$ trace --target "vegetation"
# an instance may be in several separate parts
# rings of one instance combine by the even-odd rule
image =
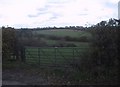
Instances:
[[[83,59],[82,63],[82,67],[85,66],[86,70],[84,71],[89,72],[93,73],[91,74],[94,79],[97,78],[98,78],[99,81],[100,79],[106,81],[111,80],[111,82],[113,81],[118,82],[118,71],[119,73],[118,68],[119,63],[118,54],[118,33],[120,33],[118,30],[120,29],[120,27],[114,26],[95,26],[97,27],[93,27],[89,29],[89,30],[93,36],[93,38],[91,40],[91,47],[94,48],[90,51],[92,51],[90,59],[89,58],[87,59]],[[89,63],[85,62],[88,61],[89,61]]]
[[[7,27],[9,28],[2,27],[2,54],[3,60],[4,60],[9,58],[11,54],[13,55],[17,55],[18,54],[17,51],[17,47],[18,43],[17,45],[17,40],[15,32],[15,29],[13,28]]]
[[[84,47],[90,47],[89,52],[87,51],[89,50],[83,51],[85,50],[78,51],[79,53],[86,52],[86,53],[87,54],[82,57],[80,55],[77,61],[72,61],[72,66],[69,70],[69,76],[67,70],[67,78],[74,81],[79,83],[79,81],[83,82],[94,83],[106,83],[104,84],[114,83],[118,84],[118,80],[119,72],[118,67],[120,63],[120,59],[118,57],[118,53],[119,49],[118,46],[119,40],[118,38],[120,34],[120,27],[117,22],[113,19],[109,19],[109,21],[101,21],[101,22],[89,27],[80,27],[76,26],[71,27],[59,28],[54,27],[52,28],[48,27],[50,28],[21,29],[5,28],[3,26],[3,58],[10,58],[9,54],[16,54],[16,57],[20,51],[20,55],[27,55],[25,56],[29,57],[29,55],[25,53],[23,48],[26,46],[37,47],[46,47],[47,49],[41,49],[48,53],[45,55],[51,55],[53,61],[54,61],[54,57],[53,59],[54,53],[54,49],[49,50],[48,47],[70,47],[72,48],[77,47],[75,48]],[[34,61],[38,63],[38,49],[25,49],[31,52],[29,53],[33,53]],[[65,56],[69,59],[72,59],[72,57],[70,53],[68,55],[70,55],[71,56]],[[62,54],[69,50],[67,50],[63,49],[65,50],[61,50]],[[46,57],[42,56],[43,60],[44,59]],[[24,56],[19,57],[23,59]],[[64,61],[66,60],[62,59],[60,60]],[[33,62],[33,60],[28,60]],[[31,51],[35,51],[35,53],[33,52]],[[43,63],[46,61],[42,61]]]

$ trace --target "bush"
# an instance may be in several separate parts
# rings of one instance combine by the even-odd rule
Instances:
[[[62,43],[62,41],[60,42],[58,41],[57,43],[52,46],[55,47],[75,47],[77,46],[73,43],[67,43],[63,41]]]
[[[94,67],[90,67],[92,68],[91,71],[92,72],[97,71],[98,76],[99,75],[103,74],[103,76],[107,79],[105,80],[110,80],[110,78],[113,82],[115,79],[113,80],[114,77],[118,77],[114,75],[117,75],[118,72],[115,73],[117,74],[113,73],[111,75],[111,71],[117,71],[118,63],[117,64],[118,60],[118,32],[119,34],[118,29],[120,29],[120,28],[115,26],[116,27],[94,27],[94,29],[91,29],[90,33],[91,32],[93,36],[93,39],[91,41],[92,44],[90,45],[93,47],[93,51],[91,57],[92,61],[91,59],[91,64],[92,62],[93,66],[96,66],[96,68]]]
[[[117,43],[117,38],[118,40],[117,35],[117,29],[107,28],[103,28],[98,30],[96,29],[94,33],[96,33],[92,36],[94,37],[92,41],[93,44],[92,45],[97,49],[95,50],[96,56],[94,57],[99,57],[101,61],[101,64],[104,64],[108,66],[112,66],[113,64],[113,59],[114,61],[117,57],[117,46],[118,48]]]
[[[47,38],[53,40],[59,40],[63,38],[61,37],[55,36],[49,35],[48,34]]]
[[[86,36],[82,36],[79,38],[79,42],[88,42],[89,41],[87,37]]]
[[[68,43],[67,42],[66,47],[75,47],[77,46],[73,43]]]
[[[32,39],[26,38],[22,38],[20,39],[19,37],[19,41],[22,46],[27,46],[40,47],[47,46],[47,43],[45,41],[38,38],[30,38]]]
[[[72,66],[79,71],[82,72],[83,76],[82,74],[83,77],[84,73],[88,73],[84,75],[86,76],[85,78],[96,82],[96,81],[99,82],[108,82],[112,83],[116,82],[117,84],[119,74],[117,73],[119,73],[118,69],[120,68],[118,68],[120,61],[120,59],[118,57],[118,36],[120,33],[120,27],[95,27],[89,30],[89,31],[92,35],[93,38],[91,40],[91,46],[90,51],[86,52],[87,54],[82,57],[78,60],[74,61],[71,65]]]
[[[63,38],[67,41],[71,41],[78,42],[88,42],[89,41],[87,37],[86,36],[82,36],[78,38],[79,37],[74,37],[66,36]]]
[[[17,42],[17,41],[15,29],[10,27],[6,28],[2,27],[2,54],[3,60],[9,59],[11,55],[11,53],[14,54],[18,51],[16,50],[17,48],[16,49],[17,45],[16,46]]]

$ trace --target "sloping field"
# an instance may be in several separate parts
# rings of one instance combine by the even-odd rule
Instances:
[[[36,34],[38,34],[51,35],[63,37],[66,36],[75,37],[79,37],[84,36],[91,37],[91,34],[88,32],[79,30],[75,30],[63,29],[54,29],[50,30],[37,30],[33,32]]]
[[[53,29],[49,30],[36,30],[32,31],[34,35],[39,35],[36,37],[39,37],[49,45],[53,46],[54,45],[60,44],[60,43],[65,45],[66,44],[73,44],[77,46],[78,47],[84,46],[88,46],[89,44],[90,43],[86,41],[89,41],[92,37],[92,36],[89,32],[85,31],[78,30],[74,30],[70,29],[72,30],[66,29]],[[71,40],[66,40],[66,38],[69,39],[73,39]],[[77,39],[76,41],[74,40]],[[81,39],[83,40],[80,40]]]

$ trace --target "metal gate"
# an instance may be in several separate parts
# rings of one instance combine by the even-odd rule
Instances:
[[[40,66],[44,66],[57,67],[68,67],[74,63],[77,62],[79,62],[81,58],[86,57],[84,56],[88,54],[87,52],[89,51],[88,48],[71,47],[45,47],[47,48],[43,47],[45,48],[37,47],[26,47],[25,49],[25,53],[26,63],[32,64],[36,64]]]

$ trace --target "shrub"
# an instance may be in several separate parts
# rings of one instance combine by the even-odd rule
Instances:
[[[88,42],[88,38],[86,36],[82,36],[78,39],[79,41],[80,42]]]
[[[88,42],[89,41],[87,37],[86,36],[76,37],[65,36],[64,38],[66,41],[70,41],[79,42]]]
[[[60,40],[62,37],[55,36],[51,35],[48,35],[47,38],[53,40]]]
[[[94,27],[94,29],[91,29],[90,33],[91,32],[93,36],[93,39],[91,41],[92,44],[90,45],[93,47],[93,51],[91,57],[92,61],[91,59],[91,64],[92,62],[93,66],[96,66],[96,68],[94,67],[90,67],[93,69],[91,69],[92,71],[90,72],[94,72],[94,70],[98,72],[97,73],[98,75],[103,74],[104,77],[113,80],[114,76],[115,77],[118,77],[116,76],[115,75],[115,73],[113,73],[111,74],[112,71],[116,71],[117,71],[118,67],[117,69],[118,65],[118,42],[117,44],[118,40],[118,29],[120,29],[120,28],[115,26],[116,27]],[[117,73],[117,72],[116,73],[117,76]]]

